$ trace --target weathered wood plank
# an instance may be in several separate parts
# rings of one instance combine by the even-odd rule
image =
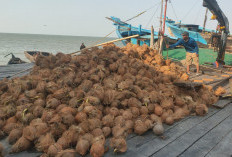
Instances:
[[[223,108],[227,105],[232,102],[232,100],[230,99],[225,99],[223,100],[219,100],[217,103],[213,104],[213,106],[219,108]]]
[[[226,134],[222,140],[221,140],[219,144],[218,142],[218,146],[217,144],[206,156],[207,157],[230,157],[232,154],[232,130],[227,134]]]
[[[189,130],[193,128],[199,123],[211,117],[215,114],[221,110],[211,108],[210,107],[209,112],[205,117],[191,116],[190,117],[190,118],[180,123],[171,129],[166,131],[165,132],[164,137],[165,135],[165,139],[158,138],[157,136],[153,135],[153,137],[149,140],[151,141],[145,142],[141,141],[137,143],[136,144],[135,148],[137,152],[139,152],[145,155],[145,156],[149,156],[153,154],[161,149],[176,139]],[[131,147],[132,143],[128,146]]]
[[[183,153],[179,156],[183,157],[188,156],[188,157],[201,156],[205,156],[211,150],[222,140],[224,136],[228,134],[228,132],[231,132],[232,128],[232,115],[231,115],[223,121],[210,131],[190,147]],[[232,148],[232,145],[230,145],[231,146]]]
[[[220,111],[215,114],[215,115],[208,118],[201,122],[195,126],[190,130],[189,130],[181,136],[179,137],[175,140],[171,142],[166,146],[154,153],[154,156],[159,157],[168,156],[166,155],[175,157],[179,155],[189,147],[192,145],[206,134],[216,126],[218,125],[228,117],[231,115],[232,111],[232,105],[228,105],[227,107]],[[169,153],[172,152],[171,154]]]

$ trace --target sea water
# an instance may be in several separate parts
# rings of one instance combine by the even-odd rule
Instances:
[[[10,53],[12,53],[17,57],[18,57],[24,61],[29,62],[31,62],[24,56],[24,51],[38,51],[49,52],[55,54],[58,52],[69,53],[71,53],[80,50],[80,46],[83,42],[87,47],[115,39],[115,38],[92,37],[80,36],[74,36],[52,35],[46,35],[24,34],[20,34],[4,33],[0,33],[0,65],[6,65],[9,60],[11,59],[11,55],[4,57],[5,56]],[[120,47],[123,44],[119,43],[118,43]]]

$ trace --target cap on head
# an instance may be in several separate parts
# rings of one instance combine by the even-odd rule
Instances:
[[[183,36],[189,36],[189,33],[186,31],[181,34]]]

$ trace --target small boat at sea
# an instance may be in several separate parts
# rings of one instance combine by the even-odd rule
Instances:
[[[51,54],[47,52],[35,51],[24,51],[24,53],[27,59],[31,61],[31,62],[35,62],[37,57],[40,55],[45,56],[50,56]]]
[[[16,56],[12,53],[9,54],[4,57],[6,57],[10,55],[13,57],[8,61],[8,65],[13,64],[22,64],[26,63],[26,62],[17,57],[14,57]]]

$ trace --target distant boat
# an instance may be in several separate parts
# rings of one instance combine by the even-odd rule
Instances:
[[[47,52],[33,51],[25,51],[24,53],[27,59],[31,61],[31,62],[35,62],[37,57],[37,56],[41,55],[46,56],[52,55],[51,54]]]
[[[136,44],[141,46],[144,44],[150,46],[151,32],[151,30],[146,29],[142,29],[142,25],[137,26],[139,27],[132,26],[132,25],[122,21],[119,18],[111,16],[110,18],[108,17],[109,20],[113,21],[113,25],[115,25],[116,29],[117,36],[120,38],[123,38],[134,35],[141,35],[138,37],[125,40],[122,41],[123,45],[125,45],[128,43]],[[165,34],[165,35],[169,40],[170,43],[174,43],[178,39],[177,37],[173,37]],[[158,32],[154,32],[154,43],[156,43],[157,42],[159,37],[158,36]]]
[[[169,19],[166,20],[166,25],[168,28],[169,34],[174,37],[178,38],[182,38],[181,34],[186,31],[189,32],[189,36],[193,38],[197,41],[205,45],[207,45],[208,44],[206,40],[202,37],[201,33],[203,32],[203,27],[198,26],[200,25],[191,24],[187,24],[177,23],[173,20]],[[205,32],[212,33],[216,32],[214,30],[206,29],[205,28]]]

